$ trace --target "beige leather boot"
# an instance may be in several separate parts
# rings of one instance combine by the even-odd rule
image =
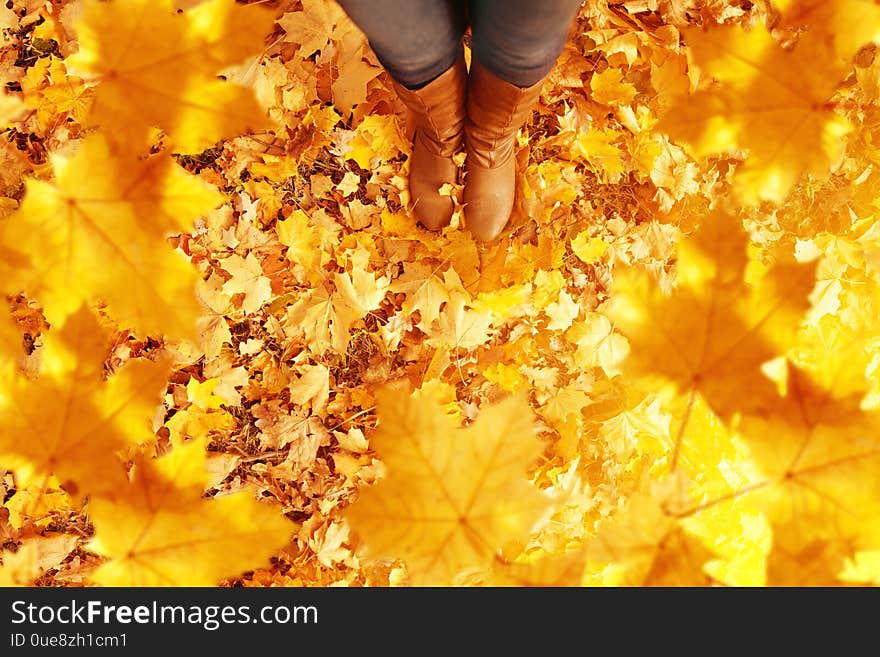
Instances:
[[[402,101],[412,112],[415,122],[415,129],[412,153],[410,157],[409,188],[413,211],[418,221],[429,230],[438,230],[449,224],[453,211],[453,204],[450,196],[441,196],[438,191],[443,184],[457,182],[458,169],[452,158],[461,145],[465,118],[465,103],[467,84],[467,69],[462,55],[452,67],[419,90],[410,90],[395,82],[395,90]]]
[[[514,145],[517,132],[529,117],[530,111],[538,99],[544,80],[526,88],[520,88],[497,77],[474,59],[470,71],[467,101],[467,118],[465,123],[466,171],[464,182],[464,217],[466,226],[478,240],[487,241],[495,239],[507,224],[513,207],[515,191],[515,178]]]

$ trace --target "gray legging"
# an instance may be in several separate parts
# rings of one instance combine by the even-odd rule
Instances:
[[[528,87],[542,79],[553,67],[564,46],[569,28],[582,0],[336,0],[352,20],[365,34],[379,61],[397,82],[412,89],[425,85],[445,71],[453,64],[461,51],[461,38],[470,21],[474,54],[480,63],[500,78],[520,87]]]

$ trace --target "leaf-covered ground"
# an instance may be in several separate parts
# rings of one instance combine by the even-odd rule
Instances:
[[[4,385],[0,398],[2,583],[292,586],[433,584],[720,585],[876,584],[880,579],[880,450],[877,304],[880,239],[874,220],[880,183],[878,137],[880,7],[869,1],[603,0],[585,3],[556,67],[517,142],[518,194],[511,223],[499,241],[482,245],[469,237],[460,211],[442,234],[421,230],[407,210],[407,116],[361,34],[331,0],[284,0],[264,3],[16,0],[1,8],[4,136],[0,151],[0,272],[15,322],[0,324]]]

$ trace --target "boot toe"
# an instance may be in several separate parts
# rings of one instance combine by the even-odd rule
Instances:
[[[501,233],[503,231],[504,225],[496,226],[478,225],[476,226],[468,226],[469,230],[476,240],[482,242],[490,242],[496,239]]]
[[[428,230],[437,231],[441,230],[450,224],[454,208],[452,201],[449,197],[442,197],[435,194],[414,198],[412,211],[418,223]]]
[[[430,230],[440,230],[449,224],[454,210],[454,205],[450,196],[440,194],[440,188],[445,184],[457,181],[458,168],[451,156],[433,154],[425,148],[421,141],[416,140],[410,165],[409,188],[413,214],[421,225]]]
[[[465,224],[467,228],[478,241],[484,242],[488,242],[496,239],[503,231],[508,222],[510,212],[498,212],[494,210],[488,213],[475,208],[469,209],[466,205],[464,213]]]
[[[496,239],[507,225],[513,209],[515,184],[515,168],[512,159],[501,166],[493,169],[483,168],[476,164],[470,164],[465,178],[464,211],[464,220],[467,228],[477,240],[487,242]]]

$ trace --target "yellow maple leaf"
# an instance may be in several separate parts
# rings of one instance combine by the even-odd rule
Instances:
[[[703,571],[703,566],[712,554],[696,540],[685,532],[676,516],[676,511],[687,503],[681,478],[673,477],[658,481],[647,483],[627,500],[626,506],[601,524],[596,535],[585,542],[583,550],[587,565],[587,582],[615,586],[690,586],[712,584],[711,580]]]
[[[493,364],[489,367],[483,370],[482,374],[490,381],[496,384],[506,391],[511,392],[515,392],[528,386],[528,379],[520,373],[518,368],[500,362]]]
[[[791,28],[807,27],[808,32],[800,38],[808,40],[811,50],[815,53],[817,58],[833,54],[846,61],[867,43],[880,41],[880,7],[872,0],[773,0],[773,4],[783,10],[781,26]]]
[[[571,247],[576,256],[586,264],[594,264],[604,255],[609,245],[600,237],[591,237],[588,230],[584,230],[571,240]]]
[[[523,313],[523,309],[528,306],[532,290],[531,284],[526,283],[518,285],[510,285],[505,287],[479,292],[469,304],[474,311],[488,315],[491,319],[491,326],[499,327],[512,317],[518,317]]]
[[[333,234],[323,226],[312,220],[304,211],[297,209],[283,221],[276,222],[276,232],[281,243],[288,247],[286,254],[287,258],[303,268],[304,274],[301,278],[310,284],[315,285],[324,279],[322,269],[330,260],[329,252],[334,241]]]
[[[674,203],[686,196],[698,193],[700,189],[699,180],[699,168],[686,154],[682,148],[672,143],[665,136],[656,143],[659,148],[658,154],[652,161],[648,171],[650,179],[659,188],[656,196],[665,212],[671,209]]]
[[[816,267],[778,263],[769,267],[746,258],[744,234],[733,219],[717,212],[692,236],[679,241],[678,284],[668,304],[644,287],[636,295],[627,274],[616,280],[610,308],[619,328],[633,341],[632,376],[647,375],[651,386],[670,380],[681,394],[672,400],[674,452],[669,467],[683,466],[695,483],[688,491],[698,504],[679,516],[683,528],[717,556],[704,564],[704,571],[719,580],[736,585],[799,581],[791,575],[818,545],[826,564],[838,563],[854,549],[872,550],[880,539],[880,494],[874,477],[880,456],[876,412],[859,408],[868,387],[864,375],[869,358],[861,353],[863,336],[838,329],[826,315],[816,327],[806,327],[791,353],[805,366],[792,368],[777,356],[793,344]],[[677,316],[670,324],[663,319],[668,312]],[[642,359],[653,353],[653,365]]]
[[[761,374],[761,364],[779,355],[788,344],[808,308],[807,297],[815,281],[815,265],[779,262],[769,267],[747,260],[747,238],[739,219],[716,209],[691,236],[682,236],[677,245],[677,284],[672,294],[663,294],[650,274],[633,268],[615,271],[612,295],[602,310],[614,323],[614,328],[628,338],[632,350],[622,369],[629,376],[654,376],[673,383],[679,392],[702,395],[714,411],[725,420],[733,413],[759,407],[765,399],[776,395],[773,383]]]
[[[236,419],[226,411],[217,411],[211,412],[197,406],[192,406],[186,409],[179,410],[164,424],[170,432],[170,440],[172,444],[177,445],[190,438],[202,436],[206,436],[215,431],[229,431],[236,426]]]
[[[222,139],[268,126],[268,120],[251,91],[219,79],[217,74],[226,67],[238,63],[262,49],[264,37],[272,30],[273,15],[259,6],[243,5],[227,0],[208,0],[186,10],[177,11],[172,0],[116,0],[111,3],[87,0],[76,28],[80,50],[66,59],[69,67],[81,72],[86,79],[100,82],[90,115],[93,122],[103,127],[116,148],[130,151],[142,149],[149,127],[158,126],[169,135],[177,152],[199,152]]]
[[[36,110],[38,122],[47,130],[51,128],[52,122],[57,121],[59,114],[68,112],[70,117],[79,123],[83,120],[88,110],[91,101],[81,77],[68,76],[63,60],[47,58],[40,60],[28,70],[21,84],[25,104],[30,108]]]
[[[548,331],[564,331],[569,328],[580,313],[580,307],[566,290],[561,290],[558,297],[557,301],[548,304],[545,309],[545,313],[550,320],[546,327]]]
[[[307,291],[288,309],[284,324],[291,333],[302,335],[309,343],[309,349],[320,355],[331,349],[344,354],[349,344],[351,328],[370,311],[377,309],[387,293],[389,281],[386,276],[377,277],[365,269],[355,268],[353,273],[337,272],[332,279],[336,289],[330,294],[322,284]]]
[[[793,552],[817,540],[839,544],[844,551],[875,549],[880,545],[880,481],[876,475],[880,466],[880,412],[859,409],[861,394],[836,397],[833,390],[817,384],[807,372],[793,366],[788,374],[788,388],[786,396],[769,399],[761,414],[745,414],[737,425],[738,432],[749,447],[755,461],[767,479],[754,485],[752,495],[758,496],[774,527],[774,550]]]
[[[210,378],[203,382],[199,382],[195,377],[191,377],[186,386],[188,407],[179,410],[164,423],[169,430],[172,444],[178,444],[184,441],[186,437],[196,437],[207,436],[212,431],[220,431],[232,429],[235,425],[235,418],[220,407],[226,402],[213,392],[221,382],[219,378]]]
[[[650,68],[652,85],[656,93],[655,101],[660,115],[666,112],[671,102],[674,102],[676,98],[688,93],[691,85],[691,81],[688,75],[686,57],[684,53],[677,54],[671,52],[659,61],[652,61]]]
[[[272,293],[270,280],[263,274],[262,263],[251,250],[244,258],[237,254],[233,254],[222,261],[222,267],[233,277],[223,284],[222,291],[227,295],[232,296],[239,293],[243,295],[242,310],[247,315],[257,312],[263,304],[270,300]]]
[[[444,274],[444,283],[450,298],[439,315],[435,326],[429,332],[428,344],[439,347],[453,347],[465,349],[472,349],[487,342],[490,338],[493,319],[491,314],[474,310],[472,306],[472,300],[454,269],[450,268]]]
[[[402,152],[408,151],[411,145],[404,139],[399,121],[395,115],[386,115],[372,114],[365,117],[355,129],[355,133],[349,144],[349,150],[345,153],[345,157],[354,160],[362,169],[371,170],[376,162],[387,161]]]
[[[266,564],[272,553],[285,545],[294,527],[278,511],[255,500],[250,491],[244,491],[218,498],[203,499],[203,491],[211,480],[205,462],[205,439],[197,439],[175,447],[167,456],[157,460],[140,460],[136,463],[133,480],[122,488],[115,497],[96,498],[90,501],[88,511],[97,533],[88,545],[89,549],[109,559],[90,575],[91,580],[102,586],[215,586],[223,579]]]
[[[613,182],[624,170],[622,157],[623,153],[620,147],[613,143],[619,139],[622,133],[612,130],[604,129],[600,130],[591,126],[588,130],[578,134],[571,146],[571,153],[573,157],[585,161],[595,172],[607,174],[608,179]]]
[[[337,3],[329,2],[322,0],[302,0],[302,11],[287,12],[277,21],[286,34],[286,40],[300,45],[295,56],[302,58],[308,57],[315,52],[323,50],[330,42],[337,28],[341,24],[349,26],[350,22],[343,10]]]
[[[153,440],[148,421],[159,402],[170,368],[166,362],[133,361],[104,381],[103,365],[109,346],[108,335],[84,306],[69,318],[63,328],[53,329],[46,338],[41,374],[35,382],[19,376],[5,383],[7,398],[0,410],[0,463],[21,471],[25,476],[54,474],[68,491],[79,496],[116,490],[124,480],[124,470],[115,453],[131,445]]]
[[[385,463],[387,474],[377,485],[361,491],[359,499],[344,513],[372,556],[402,558],[407,564],[411,585],[449,585],[458,572],[470,567],[488,567],[496,554],[515,541],[524,540],[549,503],[529,482],[525,471],[541,452],[528,403],[522,393],[483,409],[474,424],[462,429],[455,420],[443,412],[441,404],[429,394],[409,394],[387,387],[377,395],[379,425],[370,442]]]
[[[288,337],[300,336],[306,341],[313,352],[320,355],[328,351],[333,346],[333,338],[331,334],[332,321],[334,312],[331,297],[322,284],[317,287],[309,290],[293,304],[287,308],[283,324]]]
[[[232,336],[225,316],[231,311],[231,299],[222,292],[223,279],[215,272],[206,280],[201,281],[197,284],[196,292],[203,308],[202,314],[197,321],[197,333],[199,337],[199,346],[209,361],[218,357],[224,343],[232,343]]]
[[[632,408],[627,409],[600,423],[599,435],[621,463],[627,464],[637,454],[653,454],[658,458],[670,449],[672,442],[670,431],[671,417],[661,410],[659,399],[646,398]]]
[[[31,260],[31,267],[20,275],[27,277],[25,289],[40,301],[51,324],[60,324],[85,301],[104,300],[118,321],[146,333],[193,337],[200,308],[194,289],[199,276],[183,255],[164,243],[167,233],[190,230],[192,221],[221,202],[219,193],[163,155],[128,164],[113,158],[101,136],[88,136],[72,158],[54,157],[55,182],[27,179],[25,198],[18,212],[4,222],[2,241],[11,248],[20,249]]]
[[[420,234],[420,230],[417,221],[411,212],[400,211],[395,213],[389,212],[387,208],[383,208],[380,215],[380,220],[383,232],[388,235],[392,235],[397,237],[418,238]]]
[[[583,176],[574,163],[555,159],[548,159],[528,166],[523,182],[524,210],[541,224],[548,224],[552,222],[552,216],[560,207],[572,205],[583,193]],[[564,134],[558,138],[568,143],[576,139],[574,135],[578,134],[578,128],[563,128]],[[576,147],[570,147],[575,158],[580,157],[576,152]],[[564,121],[560,120],[561,128]]]
[[[615,328],[607,316],[597,312],[588,312],[584,320],[575,322],[570,327],[565,334],[566,339],[577,347],[574,357],[575,362],[580,368],[600,367],[610,377],[617,375],[621,372],[620,365],[630,353],[630,346],[627,338],[614,330]]]
[[[327,403],[330,387],[330,370],[322,364],[315,365],[302,365],[296,368],[301,376],[289,385],[291,403],[302,405],[310,404],[313,412],[318,414],[323,412]]]
[[[632,84],[623,81],[622,71],[618,68],[610,67],[603,72],[594,74],[590,80],[591,98],[597,102],[602,104],[616,106],[630,104],[638,93]]]
[[[360,176],[351,171],[347,171],[340,182],[336,186],[337,190],[342,193],[343,197],[347,197],[357,192],[360,182]]]
[[[566,280],[562,273],[558,270],[549,271],[541,269],[536,272],[533,278],[534,283],[534,287],[531,299],[532,303],[536,309],[543,310],[553,303],[558,301],[559,295],[566,285]]]
[[[747,159],[736,171],[736,189],[741,199],[750,203],[760,200],[783,201],[797,178],[804,173],[826,175],[843,153],[843,136],[852,128],[846,118],[836,113],[829,101],[845,71],[834,59],[818,57],[808,44],[803,43],[790,50],[783,49],[764,27],[757,26],[748,31],[738,26],[726,26],[710,30],[688,29],[684,34],[694,62],[706,77],[717,81],[717,85],[680,98],[669,107],[657,127],[687,144],[695,157],[737,148],[749,149]]]
[[[332,329],[333,346],[339,353],[344,353],[347,348],[350,339],[349,332],[354,323],[362,318],[370,311],[377,309],[386,295],[389,284],[388,278],[384,276],[377,277],[368,271],[356,268],[350,275],[348,272],[336,273],[334,280],[336,287],[336,291],[333,295],[333,309],[334,313]]]
[[[718,581],[731,586],[758,586],[767,584],[768,555],[771,551],[773,531],[761,500],[747,494],[767,479],[755,465],[747,445],[740,436],[721,421],[699,395],[669,399],[665,405],[673,420],[663,441],[665,449],[662,458],[656,458],[652,473],[659,464],[665,471],[675,466],[688,475],[688,491],[695,504],[680,516],[682,527],[714,554],[705,564],[704,571]]]
[[[582,409],[593,402],[587,389],[575,382],[555,390],[540,408],[541,414],[555,422],[563,423],[572,414],[580,416]]]
[[[381,68],[364,60],[367,53],[367,42],[359,30],[350,31],[338,44],[339,52],[337,59],[337,70],[331,85],[334,106],[342,115],[347,116],[353,109],[357,105],[366,99],[368,83],[382,72]],[[390,116],[373,114],[366,117],[379,116]]]
[[[415,325],[427,333],[433,323],[439,316],[442,305],[449,300],[449,295],[444,284],[436,274],[436,269],[419,262],[405,262],[404,267],[404,272],[392,281],[389,289],[395,293],[404,293],[406,296],[402,304],[402,310],[406,313],[412,313],[419,312],[420,319]]]
[[[845,578],[844,561],[858,551],[870,551],[880,544],[880,495],[875,474],[880,463],[880,445],[876,438],[880,414],[859,409],[860,393],[845,394],[847,382],[837,391],[832,380],[825,385],[805,370],[784,363],[786,386],[781,396],[767,396],[763,408],[737,417],[729,427],[720,422],[699,399],[690,403],[685,414],[683,399],[675,410],[682,443],[680,460],[692,476],[691,496],[699,503],[681,515],[683,525],[719,557],[704,567],[718,579],[732,585],[822,585],[838,583],[837,577]],[[847,369],[842,357],[838,359],[840,370]],[[845,354],[832,347],[838,358]]]
[[[186,385],[187,397],[188,402],[202,409],[219,409],[224,402],[222,398],[214,394],[214,391],[220,383],[220,379],[212,378],[200,382],[192,375]]]
[[[16,474],[16,493],[2,505],[9,511],[9,524],[16,529],[20,529],[26,524],[32,523],[35,527],[43,528],[56,520],[51,511],[73,511],[78,504],[74,504],[72,497],[60,487],[60,483],[56,477],[42,474],[32,478],[27,477],[19,470]]]

